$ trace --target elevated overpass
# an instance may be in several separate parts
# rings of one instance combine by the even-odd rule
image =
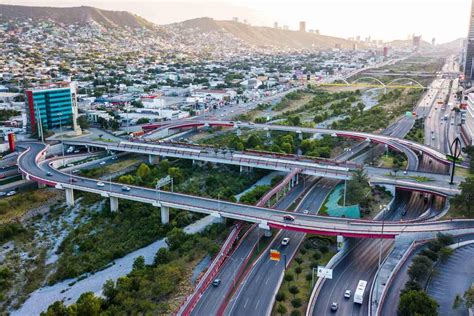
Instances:
[[[109,151],[139,153],[154,156],[158,156],[188,159],[213,163],[228,164],[244,167],[257,168],[291,173],[296,169],[300,170],[300,174],[344,180],[350,179],[354,170],[361,168],[361,165],[353,163],[338,163],[332,160],[298,156],[287,154],[283,155],[260,152],[241,152],[196,146],[185,146],[173,143],[148,143],[123,141],[119,142],[83,141],[64,140],[65,144],[77,146],[96,147],[102,148]],[[460,193],[456,185],[448,185],[450,176],[443,174],[427,173],[410,171],[409,175],[401,177],[394,177],[389,169],[375,168],[366,168],[371,183],[381,185],[434,194],[442,196],[452,196]]]
[[[62,172],[52,167],[52,162],[44,159],[47,147],[40,143],[28,143],[23,145],[27,149],[19,156],[18,165],[20,170],[26,178],[46,185],[65,190],[67,203],[72,206],[74,202],[73,190],[77,190],[99,194],[110,199],[112,211],[118,211],[118,199],[126,199],[151,204],[161,208],[163,222],[169,221],[169,208],[173,208],[208,214],[218,217],[230,218],[257,223],[263,229],[277,228],[315,234],[332,235],[340,235],[348,237],[369,238],[394,238],[399,235],[407,233],[418,234],[433,234],[440,232],[460,234],[474,230],[474,220],[455,220],[435,222],[411,223],[388,222],[382,223],[374,221],[357,220],[290,213],[280,210],[228,202],[183,194],[132,186],[130,191],[122,191],[122,184],[109,182],[103,187],[97,186],[97,180],[84,178]],[[288,221],[283,218],[287,214],[291,214],[295,217],[293,221]]]
[[[418,157],[417,153],[426,155],[444,164],[450,163],[445,154],[432,147],[408,140],[392,136],[371,133],[317,128],[300,127],[270,124],[257,124],[245,122],[223,121],[213,121],[209,120],[205,121],[191,120],[182,120],[178,121],[170,121],[166,124],[157,125],[156,128],[163,129],[175,129],[194,128],[218,126],[227,127],[257,129],[267,131],[274,131],[293,132],[301,135],[306,134],[315,135],[320,134],[360,140],[366,140],[374,143],[387,145],[391,149],[404,153],[407,157],[409,164],[416,169],[418,162]],[[153,139],[152,133],[144,138],[147,139]],[[153,125],[149,125],[148,128],[153,128]]]

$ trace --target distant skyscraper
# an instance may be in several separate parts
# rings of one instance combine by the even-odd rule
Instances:
[[[361,36],[359,35],[357,36],[356,37],[356,41],[359,42],[361,41]]]
[[[299,31],[302,32],[306,32],[306,22],[304,21],[300,21],[299,24]]]
[[[412,41],[413,46],[413,50],[415,51],[419,49],[421,42],[421,35],[419,36],[413,36],[413,43]]]
[[[284,25],[283,28],[283,30],[289,30],[289,26],[288,25]]]
[[[467,40],[466,51],[465,56],[464,73],[465,79],[466,81],[470,81],[473,77],[473,69],[474,47],[474,0],[473,0],[471,5],[471,9],[469,26]]]
[[[388,47],[385,46],[383,49],[383,56],[386,58],[388,55]]]
[[[274,28],[277,29],[278,29],[278,22],[274,22]]]
[[[432,40],[431,44],[434,46],[436,43],[436,39],[434,38],[432,38]]]
[[[231,19],[235,22],[239,22],[239,18],[238,17],[234,17]]]

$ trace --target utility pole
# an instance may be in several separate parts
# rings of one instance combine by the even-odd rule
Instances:
[[[448,155],[452,160],[451,175],[450,184],[454,184],[454,178],[456,161],[457,161],[461,154],[461,148],[462,146],[459,137],[456,137],[452,143],[449,148],[450,150],[450,155]]]

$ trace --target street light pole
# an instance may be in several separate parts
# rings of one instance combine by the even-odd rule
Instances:
[[[379,253],[378,264],[378,271],[380,272],[382,258],[383,240],[384,224],[385,218],[385,214],[386,206],[382,206],[384,205],[380,206],[383,207],[382,212],[382,223],[380,241]],[[375,279],[376,285],[377,305],[378,303],[378,298],[379,288],[380,278],[378,281],[377,278]],[[380,274],[377,275],[380,276]]]
[[[57,114],[59,114],[60,130],[61,135],[60,136],[62,150],[63,164],[63,168],[65,165],[65,158],[64,141],[62,131],[62,114],[61,112]]]

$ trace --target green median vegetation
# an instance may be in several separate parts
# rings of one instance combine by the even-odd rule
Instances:
[[[224,224],[214,224],[201,233],[190,235],[184,233],[181,229],[175,228],[166,233],[168,248],[162,248],[156,253],[154,263],[146,266],[143,256],[134,260],[133,269],[128,275],[119,278],[116,282],[109,280],[103,286],[103,298],[95,296],[92,292],[83,293],[78,301],[71,305],[66,307],[62,301],[58,301],[49,306],[48,310],[42,313],[41,316],[106,315],[168,315],[176,313],[182,300],[190,293],[192,287],[191,283],[192,267],[206,255],[214,256],[219,250],[219,245],[229,231]]]
[[[336,252],[335,238],[329,237],[312,236],[308,235],[303,241],[294,258],[285,272],[284,279],[276,296],[273,308],[272,315],[280,314],[284,307],[286,313],[291,310],[291,315],[304,315],[312,290],[312,282],[316,282],[317,278],[315,274],[313,280],[313,268],[317,268],[320,265],[325,266]]]

